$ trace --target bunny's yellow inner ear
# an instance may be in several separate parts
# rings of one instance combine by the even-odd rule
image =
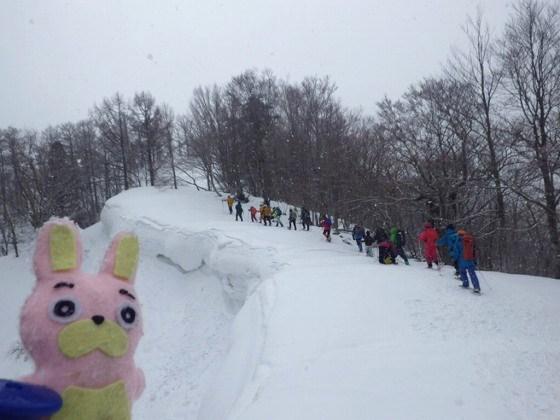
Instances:
[[[121,278],[125,280],[129,280],[134,276],[138,262],[139,246],[137,237],[132,235],[127,235],[120,240],[116,251],[115,262],[113,272],[114,276]]]
[[[50,232],[49,238],[51,265],[53,271],[63,271],[77,268],[77,246],[74,234],[70,227],[63,225],[54,225]]]

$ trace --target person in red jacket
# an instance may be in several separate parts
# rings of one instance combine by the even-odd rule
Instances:
[[[323,228],[323,234],[328,242],[331,242],[331,230],[332,222],[330,218],[330,217],[325,214],[326,215],[323,215],[320,221],[320,226],[324,227]]]
[[[433,228],[432,223],[427,223],[424,225],[424,229],[419,236],[419,241],[422,241],[424,244],[424,250],[426,261],[428,265],[428,268],[432,268],[433,263],[439,265],[437,256],[437,252],[436,243],[439,237],[437,230]]]
[[[257,215],[258,210],[253,206],[251,206],[249,210],[251,215],[251,222],[257,222],[256,213]]]

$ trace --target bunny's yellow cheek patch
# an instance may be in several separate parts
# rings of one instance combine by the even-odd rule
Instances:
[[[68,226],[60,225],[55,225],[50,232],[49,241],[51,264],[53,271],[63,271],[77,268],[77,252],[76,241],[73,232]]]
[[[53,420],[97,420],[101,419],[122,420],[128,420],[131,418],[130,407],[124,383],[123,381],[118,381],[104,388],[98,389],[90,389],[71,386],[65,389],[62,394],[63,404],[62,409],[50,418]]]
[[[128,280],[132,278],[137,267],[139,250],[139,244],[136,236],[129,235],[121,239],[117,247],[113,274],[117,277]]]
[[[95,350],[99,350],[111,357],[120,357],[126,354],[128,347],[128,335],[115,322],[107,320],[101,325],[96,325],[90,320],[84,319],[70,324],[63,328],[58,336],[58,345],[61,352],[69,358],[78,358],[87,354]]]

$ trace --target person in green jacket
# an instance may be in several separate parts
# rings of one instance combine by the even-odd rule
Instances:
[[[278,206],[273,209],[272,214],[273,219],[276,221],[276,227],[280,226],[283,227],[285,227],[284,226],[281,220],[282,212],[281,210]]]

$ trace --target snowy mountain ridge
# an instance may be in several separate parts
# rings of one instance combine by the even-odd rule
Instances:
[[[560,283],[551,279],[483,272],[480,279],[484,295],[479,298],[460,288],[447,267],[440,272],[425,269],[422,263],[384,267],[335,236],[332,243],[326,243],[317,227],[306,233],[248,222],[236,222],[216,195],[185,187],[179,191],[143,188],[126,191],[106,202],[100,223],[83,231],[85,270],[96,271],[110,236],[123,229],[138,233],[142,246],[137,288],[144,311],[145,333],[136,356],[137,364],[146,371],[147,390],[134,407],[134,419],[202,419],[452,419],[560,419],[560,322]],[[17,320],[22,303],[35,282],[31,270],[31,248],[20,259],[0,258],[0,269],[12,283],[0,298],[3,319],[0,367],[0,376],[15,378],[33,369],[18,350]]]

